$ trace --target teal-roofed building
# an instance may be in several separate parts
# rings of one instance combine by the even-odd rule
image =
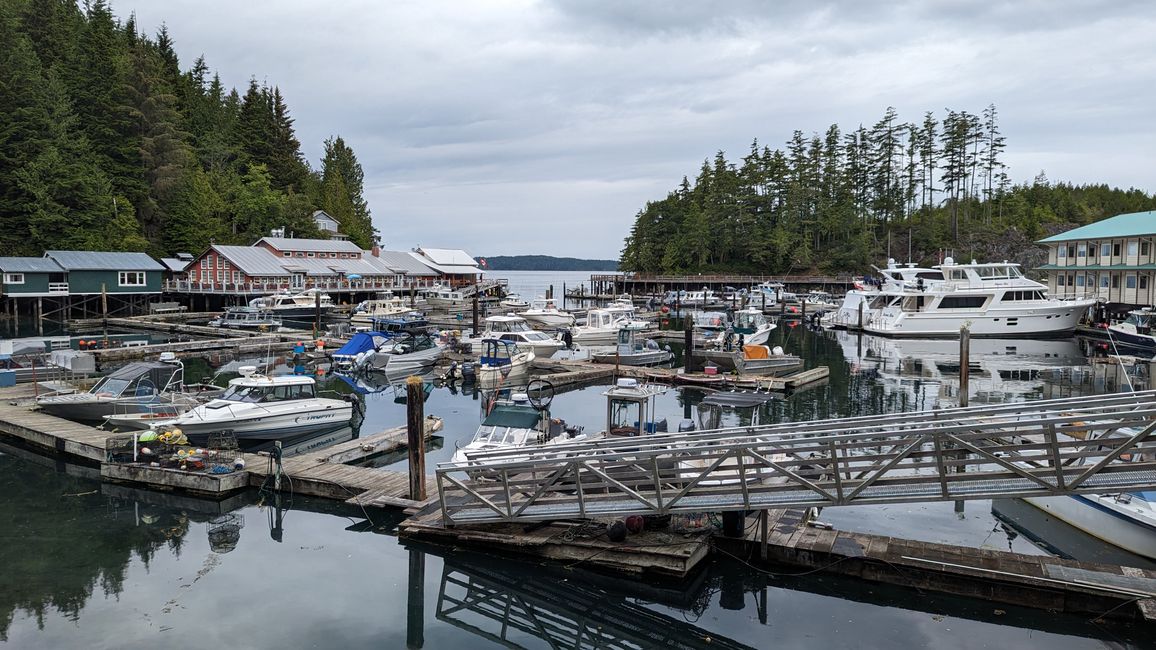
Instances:
[[[68,295],[68,286],[65,271],[51,259],[31,257],[0,257],[0,296],[19,297],[40,297]]]
[[[163,274],[167,268],[145,253],[132,252],[58,251],[45,251],[45,258],[52,260],[66,272],[70,295],[129,294],[159,294],[162,290]]]
[[[1048,263],[1038,268],[1047,272],[1049,290],[1054,295],[1075,295],[1099,297],[1110,303],[1133,306],[1152,305],[1156,292],[1156,210],[1119,215],[1043,239],[1038,242],[1048,247]]]

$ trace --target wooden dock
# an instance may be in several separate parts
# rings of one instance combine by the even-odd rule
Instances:
[[[687,373],[678,368],[644,367],[603,364],[586,361],[535,359],[533,365],[535,378],[549,381],[557,388],[608,380],[618,377],[629,377],[647,381],[676,385],[693,385],[724,388],[740,388],[781,392],[787,392],[819,384],[830,375],[829,367],[821,366],[776,376],[742,375],[723,374],[709,375],[699,372]]]

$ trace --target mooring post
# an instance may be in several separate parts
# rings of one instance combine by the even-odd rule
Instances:
[[[562,311],[563,309],[563,312],[566,308],[567,289],[565,283],[563,283]]]
[[[760,556],[763,561],[768,560],[769,513],[765,509],[760,512]]]
[[[425,480],[424,392],[423,380],[417,376],[411,376],[406,379],[407,405],[407,424],[409,467],[409,498],[416,501],[422,501],[426,499]]]
[[[424,645],[424,579],[425,571],[424,552],[410,549],[409,556],[407,613],[407,648],[413,650],[421,649]]]
[[[276,465],[274,477],[274,488],[275,492],[280,492],[282,481],[282,441],[279,440],[275,441],[274,454],[274,458]]]
[[[862,331],[864,327],[865,305],[863,300],[861,299],[858,305],[858,329]]]
[[[693,345],[693,321],[688,318],[684,320],[684,370],[690,372],[692,367]]]
[[[970,330],[965,324],[960,330],[960,371],[959,406],[964,407],[969,406],[969,376]],[[965,503],[962,499],[954,502],[954,512],[961,514],[965,511]],[[964,450],[959,450],[958,455],[961,461],[965,461],[968,453]],[[956,473],[965,473],[966,465],[962,463],[956,467]]]
[[[321,331],[321,292],[315,288],[315,312],[314,335],[315,339]]]
[[[479,325],[479,307],[477,285],[476,279],[472,299],[472,332],[475,337],[480,333]]]

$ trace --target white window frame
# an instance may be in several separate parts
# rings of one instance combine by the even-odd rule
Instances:
[[[1127,256],[1134,256],[1138,255],[1139,245],[1137,241],[1128,241],[1126,250]]]
[[[138,271],[120,271],[118,274],[118,286],[123,287],[140,287],[147,286],[147,276],[146,272]]]
[[[207,255],[206,257],[202,258],[200,264],[201,269],[210,269],[210,259]]]
[[[26,280],[25,274],[21,272],[14,272],[12,273],[4,273],[3,276],[4,284],[17,285],[25,284]]]

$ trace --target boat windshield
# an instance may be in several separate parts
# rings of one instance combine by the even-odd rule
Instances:
[[[761,313],[749,312],[738,312],[736,315],[736,319],[735,323],[736,327],[752,329],[761,325],[763,320]]]
[[[1128,317],[1124,322],[1124,323],[1133,325],[1138,328],[1142,328],[1149,327],[1152,314],[1148,313],[1134,311],[1130,313]]]
[[[516,320],[499,320],[490,322],[490,331],[495,333],[500,332],[528,332],[532,330],[524,320],[518,319]]]
[[[304,399],[312,399],[315,395],[314,386],[307,384],[298,384],[273,386],[236,384],[230,387],[219,399],[229,401],[251,403],[281,401]]]
[[[131,382],[128,380],[110,377],[105,377],[96,384],[90,391],[94,394],[102,394],[108,396],[119,397],[125,390]]]

